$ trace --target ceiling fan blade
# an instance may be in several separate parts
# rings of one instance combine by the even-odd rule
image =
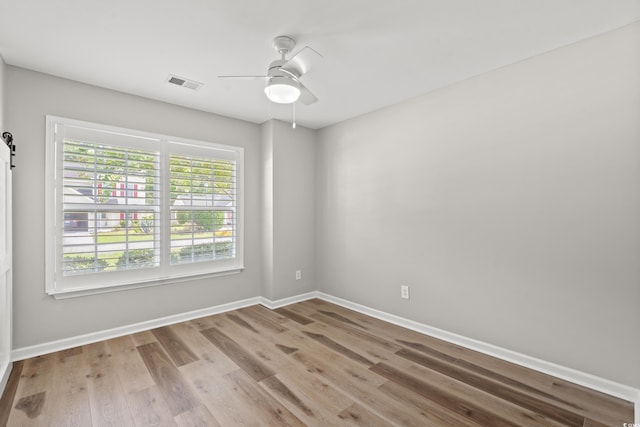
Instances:
[[[300,77],[306,73],[323,58],[322,55],[310,47],[306,46],[293,56],[279,68],[294,74],[296,77]]]
[[[300,96],[298,100],[304,104],[306,105],[310,105],[318,101],[318,98],[309,91],[305,86],[300,83],[299,85],[301,92]]]
[[[260,76],[256,75],[224,75],[222,76],[218,76],[218,78],[222,78],[241,79],[260,80],[264,80],[268,78],[268,76],[264,76],[264,75]]]

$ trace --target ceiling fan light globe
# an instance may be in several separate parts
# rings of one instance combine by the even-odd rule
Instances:
[[[301,92],[298,83],[290,78],[280,77],[272,77],[265,87],[265,94],[269,100],[275,103],[288,104],[296,102],[300,96]]]

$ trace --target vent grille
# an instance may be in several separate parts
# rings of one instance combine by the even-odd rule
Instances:
[[[193,90],[197,90],[204,84],[202,83],[173,75],[169,75],[167,81],[168,83],[187,88]]]

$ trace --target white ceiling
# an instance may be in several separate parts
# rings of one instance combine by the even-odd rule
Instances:
[[[0,52],[6,63],[120,91],[259,123],[271,117],[291,121],[292,108],[268,103],[264,95],[262,82],[219,80],[216,76],[231,74],[265,74],[267,65],[278,56],[270,45],[274,35],[289,35],[298,41],[296,50],[308,44],[324,56],[324,60],[301,79],[320,100],[312,106],[297,105],[297,123],[313,128],[320,128],[433,90],[467,78],[640,20],[640,0],[217,0],[0,0]],[[202,88],[195,91],[168,84],[166,80],[170,73],[205,83]]]

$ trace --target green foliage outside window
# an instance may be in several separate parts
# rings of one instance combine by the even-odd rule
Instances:
[[[128,251],[124,251],[117,261],[115,266],[122,267],[127,266],[131,268],[153,267],[155,263],[154,256],[154,251],[151,249],[133,249]]]
[[[195,226],[195,230],[200,231],[217,231],[224,223],[224,212],[200,211],[179,211],[177,215],[178,224],[183,225],[191,223]]]

